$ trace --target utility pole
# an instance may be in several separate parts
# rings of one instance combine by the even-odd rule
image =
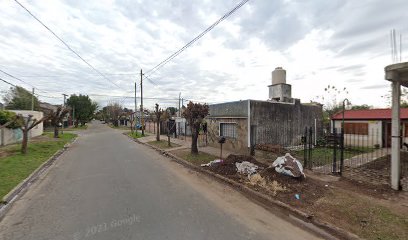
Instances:
[[[141,113],[141,122],[142,136],[144,136],[144,120],[143,103],[143,75],[142,68],[140,72],[141,89],[141,109],[140,107]]]
[[[182,116],[181,115],[181,110],[180,106],[181,98],[180,100],[181,95],[181,91],[179,94],[178,105],[178,117]]]
[[[69,95],[65,94],[62,94],[64,98],[63,105],[64,109],[66,106],[66,97]],[[64,134],[64,118],[62,121],[62,134]],[[68,126],[68,123],[67,124]]]
[[[32,112],[34,109],[34,88],[32,88],[32,94],[31,107]]]
[[[65,94],[62,94],[64,98],[64,106],[66,106],[66,97],[69,95]]]
[[[136,134],[137,136],[137,95],[136,97],[137,91],[137,82],[135,82],[135,94],[134,99],[135,97],[134,101],[135,99],[135,107],[134,120],[135,120],[134,122]]]

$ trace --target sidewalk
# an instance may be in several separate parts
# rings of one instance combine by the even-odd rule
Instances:
[[[171,143],[174,143],[180,145],[180,147],[176,147],[166,150],[170,152],[182,149],[190,149],[191,147],[191,137],[187,137],[187,138],[183,140],[175,138],[170,138]],[[201,148],[199,143],[198,146],[198,150],[202,152],[216,156],[220,156],[220,149],[215,147],[207,146],[201,146]],[[149,136],[137,139],[141,142],[145,143],[153,141],[156,141],[156,135],[149,132]],[[223,157],[226,157],[231,154],[235,154],[233,152],[226,150],[223,149]],[[165,135],[160,135],[160,140],[163,141],[167,141],[167,136]]]

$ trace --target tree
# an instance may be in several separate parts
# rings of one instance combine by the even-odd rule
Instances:
[[[67,105],[71,107],[72,111],[71,116],[73,116],[75,121],[75,127],[78,127],[78,124],[84,125],[88,122],[93,118],[94,114],[98,107],[97,103],[93,102],[87,95],[82,95],[80,94],[79,96],[75,95],[71,95],[67,100]]]
[[[192,137],[191,153],[195,155],[198,154],[198,150],[197,143],[199,132],[200,127],[204,119],[208,114],[209,112],[209,108],[207,104],[204,104],[194,103],[190,101],[187,106],[187,107],[183,113],[183,117],[186,118],[186,119],[190,126],[191,127]]]
[[[351,110],[366,110],[371,109],[371,106],[367,105],[368,104],[364,104],[362,105],[353,105],[351,108]]]
[[[177,112],[178,111],[177,108],[173,107],[169,107],[166,109],[166,113],[167,112],[171,115],[169,116],[174,116]]]
[[[324,91],[322,95],[318,96],[316,96],[312,102],[319,102],[323,104],[323,123],[327,129],[328,127],[329,129],[330,121],[331,117],[335,114],[343,110],[342,103],[342,101],[347,97],[349,93],[346,87],[342,88],[337,88],[336,86],[332,85],[328,85],[328,86],[324,88]]]
[[[59,123],[61,123],[66,115],[68,114],[70,110],[68,108],[64,108],[61,106],[59,106],[56,111],[50,110],[52,111],[48,113],[48,118],[51,122],[51,124],[54,128],[54,138],[58,138],[59,136]]]
[[[160,121],[162,116],[164,112],[161,108],[159,110],[159,106],[156,102],[155,107],[155,113],[154,111],[156,118],[157,129],[156,134],[156,141],[160,141]]]
[[[0,110],[0,129],[5,128],[10,128],[12,129],[19,128],[19,123],[17,120],[17,115],[13,112]]]
[[[21,110],[31,110],[32,104],[32,100],[34,100],[34,110],[39,110],[39,102],[37,97],[33,97],[32,93],[28,91],[22,87],[18,86],[14,86],[16,87],[11,87],[9,91],[3,98],[4,101],[6,106],[6,109]]]
[[[22,123],[20,127],[23,133],[23,137],[21,151],[22,154],[26,154],[27,153],[28,137],[28,132],[36,126],[48,118],[45,116],[38,120],[36,119],[32,119],[33,115],[29,115],[28,117],[23,117],[22,115],[18,115],[18,119],[22,119]]]
[[[110,102],[106,108],[106,111],[107,117],[114,126],[118,126],[118,122],[123,112],[123,108],[119,103],[115,102],[111,103]]]

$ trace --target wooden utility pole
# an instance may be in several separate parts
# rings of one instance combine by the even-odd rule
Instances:
[[[135,94],[134,96],[135,100],[134,98],[135,102],[135,107],[134,120],[134,124],[137,125],[137,97],[136,98],[137,92],[137,82],[135,82]],[[137,136],[137,126],[135,128],[136,134]]]
[[[144,136],[144,120],[143,103],[143,75],[142,68],[140,72],[141,89],[141,109],[140,107],[141,113],[141,122],[142,136]]]

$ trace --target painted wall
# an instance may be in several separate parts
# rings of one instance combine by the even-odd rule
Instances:
[[[354,146],[358,146],[373,147],[377,144],[381,147],[383,147],[383,139],[382,141],[383,136],[382,121],[368,120],[363,121],[359,121],[345,120],[345,123],[367,123],[368,125],[368,135],[346,134],[345,133],[344,139],[345,145]],[[338,120],[334,121],[334,123],[335,129],[341,129],[342,121]]]
[[[1,146],[20,142],[22,141],[22,131],[19,129],[11,129],[5,128],[1,130],[0,131],[0,144]],[[35,111],[15,110],[9,110],[11,111],[17,113],[15,114],[20,114],[24,117],[28,117],[28,115],[33,115],[34,120],[35,119],[40,119],[44,116],[42,112]],[[42,135],[43,133],[43,123],[41,123],[35,127],[31,130],[29,132],[28,137],[30,138]]]

